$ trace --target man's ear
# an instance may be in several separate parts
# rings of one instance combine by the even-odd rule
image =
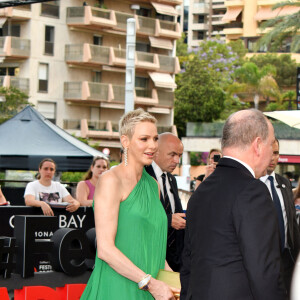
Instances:
[[[122,135],[120,139],[123,149],[128,148],[130,143],[129,137],[125,135]]]
[[[262,143],[263,143],[261,138],[260,137],[256,137],[254,141],[252,143],[252,147],[253,145],[254,152],[256,156],[260,156],[261,155],[262,147]]]

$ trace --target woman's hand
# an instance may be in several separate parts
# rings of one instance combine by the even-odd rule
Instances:
[[[74,199],[73,199],[68,202],[70,203],[66,208],[67,211],[72,212],[76,211],[80,206],[80,205],[79,201],[78,201]]]
[[[168,285],[161,281],[151,278],[149,284],[149,290],[147,290],[151,293],[155,300],[176,300],[171,289]],[[177,291],[177,289],[174,290]]]
[[[51,208],[46,202],[42,201],[40,201],[40,205],[42,206],[40,206],[42,210],[44,215],[47,216],[54,216],[54,214]]]

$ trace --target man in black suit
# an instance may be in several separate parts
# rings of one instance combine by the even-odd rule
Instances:
[[[279,300],[287,299],[280,267],[280,255],[278,225],[273,203],[267,188],[258,178],[263,175],[271,159],[274,139],[274,131],[271,124],[260,111],[252,109],[237,112],[229,117],[224,126],[221,144],[223,156],[220,160],[215,170],[197,189],[189,200],[187,211],[187,222],[185,236],[185,244],[182,257],[183,263],[181,270],[181,300],[193,299],[214,300]]]
[[[290,181],[282,176],[274,172],[279,160],[279,141],[276,139],[273,145],[273,152],[272,159],[267,169],[267,174],[259,179],[266,184],[272,197],[275,208],[278,201],[279,207],[276,215],[278,218],[280,238],[284,281],[289,295],[294,266],[300,249],[300,239],[298,225],[296,219],[296,215],[293,197],[292,187]]]
[[[171,133],[164,133],[159,135],[158,144],[158,149],[155,155],[153,163],[149,166],[146,167],[147,172],[159,182],[161,195],[160,198],[166,212],[168,220],[168,230],[167,247],[166,260],[173,271],[179,271],[181,266],[181,257],[184,241],[184,231],[186,223],[185,216],[182,210],[181,202],[178,193],[177,183],[175,177],[171,174],[178,164],[183,152],[183,145],[179,138]]]

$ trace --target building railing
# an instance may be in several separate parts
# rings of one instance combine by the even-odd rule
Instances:
[[[67,7],[67,24],[74,26],[86,26],[87,28],[92,25],[91,29],[98,25],[100,30],[100,28],[107,29],[107,28],[118,31],[126,31],[128,18],[136,18],[137,22],[137,35],[145,35],[160,36],[168,38],[180,38],[181,34],[179,24],[175,22],[166,21],[153,18],[140,16],[128,13],[121,12],[114,10],[102,9],[89,6],[82,7]]]
[[[41,3],[41,15],[44,15],[59,18],[59,5],[46,3]]]
[[[74,45],[65,45],[65,59],[69,64],[76,63],[88,66],[92,64],[97,65],[109,65],[126,66],[126,50],[110,47],[104,46],[100,46],[88,44],[76,44]],[[136,67],[140,69],[152,70],[169,73],[178,73],[180,69],[178,58],[165,55],[161,55],[147,52],[136,51]]]
[[[121,104],[125,104],[125,86],[106,83],[101,83],[82,81],[84,82],[64,82],[64,98],[68,101],[72,101],[84,103],[97,102],[116,103]],[[145,105],[152,106],[166,107],[170,108],[174,106],[174,93],[170,91],[166,91],[162,89],[153,89],[137,87],[135,89],[134,99],[136,103],[141,103]]]
[[[24,39],[17,37],[6,36],[4,37],[0,37],[0,56],[7,56],[28,57],[30,54],[30,40],[28,39]]]

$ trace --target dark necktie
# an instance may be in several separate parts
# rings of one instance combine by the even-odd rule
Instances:
[[[160,176],[162,177],[163,189],[163,204],[165,211],[167,215],[172,214],[172,211],[169,197],[167,192],[166,181],[166,174],[164,173]],[[175,246],[175,244],[173,245],[173,244],[175,240],[175,229],[171,227],[171,228],[168,229],[167,243],[168,247],[172,246]]]
[[[275,206],[278,218],[280,232],[281,242],[281,249],[283,252],[285,245],[285,231],[283,215],[282,209],[279,197],[275,188],[274,182],[274,178],[271,176],[268,177],[268,178],[271,184],[271,187],[273,202]]]
[[[162,177],[163,189],[163,198],[164,208],[167,214],[172,214],[172,211],[169,197],[167,192],[166,181],[166,174],[164,173],[160,176]]]

